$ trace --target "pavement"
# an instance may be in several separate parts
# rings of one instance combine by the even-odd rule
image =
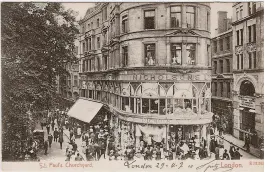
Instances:
[[[51,148],[48,149],[48,154],[44,156],[44,150],[40,150],[37,154],[41,161],[49,161],[53,160],[58,161],[65,161],[66,157],[66,148],[69,142],[70,134],[69,130],[68,129],[64,129],[64,133],[63,137],[64,141],[61,150],[59,142],[52,142]],[[224,148],[228,150],[229,152],[230,145],[233,145],[238,147],[242,150],[239,152],[243,155],[240,159],[258,159],[260,154],[258,149],[253,147],[252,145],[250,148],[250,153],[246,152],[247,151],[243,148],[244,144],[244,141],[242,141],[228,134],[224,134],[226,135],[223,135],[224,143]],[[75,141],[78,147],[78,151],[83,158],[86,159],[82,149],[82,139],[80,138],[76,138]],[[48,135],[46,127],[43,128],[44,132],[44,135],[45,141],[48,137]],[[100,157],[99,161],[103,162],[104,161],[110,161],[107,159],[109,159],[107,155],[105,160],[103,157]],[[41,129],[41,127],[40,123],[37,123],[36,128],[37,129]],[[55,127],[53,128],[58,128],[57,123],[55,123]],[[210,159],[214,158],[214,155],[208,158]],[[53,131],[54,130],[50,129],[52,134],[53,136]]]
[[[48,150],[48,154],[46,155],[44,155],[44,151],[42,148],[37,154],[38,156],[41,161],[65,161],[66,157],[66,148],[68,144],[69,140],[69,138],[64,133],[63,137],[64,141],[62,145],[62,149],[60,149],[60,145],[59,142],[55,142],[53,141],[51,145],[51,149],[49,146]],[[44,139],[47,140],[48,136],[48,135],[46,127],[43,127],[44,135]],[[36,128],[37,129],[42,129],[40,123],[37,123]],[[50,132],[53,136],[53,131],[51,127]],[[57,123],[56,123],[54,128],[56,128],[58,129]]]
[[[247,153],[245,148],[243,148],[244,144],[244,141],[240,140],[229,134],[225,134],[224,136],[223,134],[223,139],[228,143],[233,145],[239,147],[244,154],[248,156],[246,157],[253,157],[257,159],[258,158],[260,158],[260,151],[259,149],[254,147],[251,144],[250,147],[250,152]],[[246,153],[248,154],[245,154]]]

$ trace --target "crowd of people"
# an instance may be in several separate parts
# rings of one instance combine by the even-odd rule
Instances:
[[[54,142],[60,144],[60,148],[62,149],[62,144],[64,141],[63,137],[65,130],[69,130],[69,141],[66,150],[66,161],[96,161],[102,158],[110,160],[133,160],[137,159],[148,160],[181,160],[192,159],[197,160],[214,158],[217,160],[234,160],[242,158],[238,148],[232,145],[228,148],[225,147],[223,136],[225,129],[225,124],[222,131],[220,131],[215,121],[212,124],[209,129],[211,137],[209,144],[207,142],[205,138],[198,139],[196,136],[188,140],[181,140],[173,146],[168,146],[165,142],[149,144],[142,140],[140,142],[140,146],[130,145],[123,149],[119,146],[115,146],[115,138],[107,120],[100,122],[88,124],[81,123],[78,120],[68,117],[65,112],[56,111],[51,113],[46,120],[46,124],[41,123],[46,129],[48,134],[48,138],[44,143],[44,153],[47,154],[47,151]],[[245,147],[249,149],[248,141],[246,141]]]

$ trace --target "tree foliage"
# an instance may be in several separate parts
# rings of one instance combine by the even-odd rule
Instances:
[[[66,74],[65,66],[66,62],[75,62],[74,47],[74,40],[78,30],[76,26],[76,21],[73,10],[65,10],[61,4],[52,2],[46,3],[33,3],[29,2],[25,3],[20,2],[16,3],[10,3],[4,2],[1,9],[2,57],[2,121],[3,159],[14,159],[13,155],[16,150],[10,149],[10,143],[16,142],[16,140],[21,140],[24,135],[30,119],[26,112],[32,107],[33,111],[47,109],[52,104],[52,100],[56,97],[56,76]]]

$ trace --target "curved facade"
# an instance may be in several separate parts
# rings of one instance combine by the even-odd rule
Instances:
[[[81,22],[81,52],[80,70],[81,80],[80,95],[109,105],[109,110],[112,114],[110,120],[116,136],[120,136],[116,142],[123,148],[131,144],[139,145],[140,139],[148,142],[149,138],[156,142],[172,143],[174,139],[178,140],[189,139],[193,137],[208,138],[207,126],[212,121],[211,104],[211,71],[210,38],[210,6],[206,3],[99,3],[93,8],[88,10],[87,14]],[[165,141],[171,139],[171,142]]]

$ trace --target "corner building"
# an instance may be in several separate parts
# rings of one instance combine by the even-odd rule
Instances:
[[[149,145],[156,143],[163,143],[167,148],[174,147],[178,141],[191,139],[192,137],[209,139],[208,126],[212,122],[211,103],[211,77],[210,32],[210,8],[208,3],[97,3],[95,7],[88,10],[86,15],[80,23],[81,27],[81,52],[80,71],[81,79],[80,96],[92,101],[97,101],[105,104],[110,114],[110,124],[114,133],[116,146],[120,145],[122,149],[129,145],[140,147],[140,141],[144,141]]]
[[[233,68],[234,84],[233,88],[234,118],[234,136],[244,141],[246,133],[250,135],[252,145],[258,147],[263,142],[262,139],[264,135],[264,85],[264,19],[264,6],[263,2],[248,2],[244,3],[235,3],[233,6],[233,24],[232,22],[233,30]]]

